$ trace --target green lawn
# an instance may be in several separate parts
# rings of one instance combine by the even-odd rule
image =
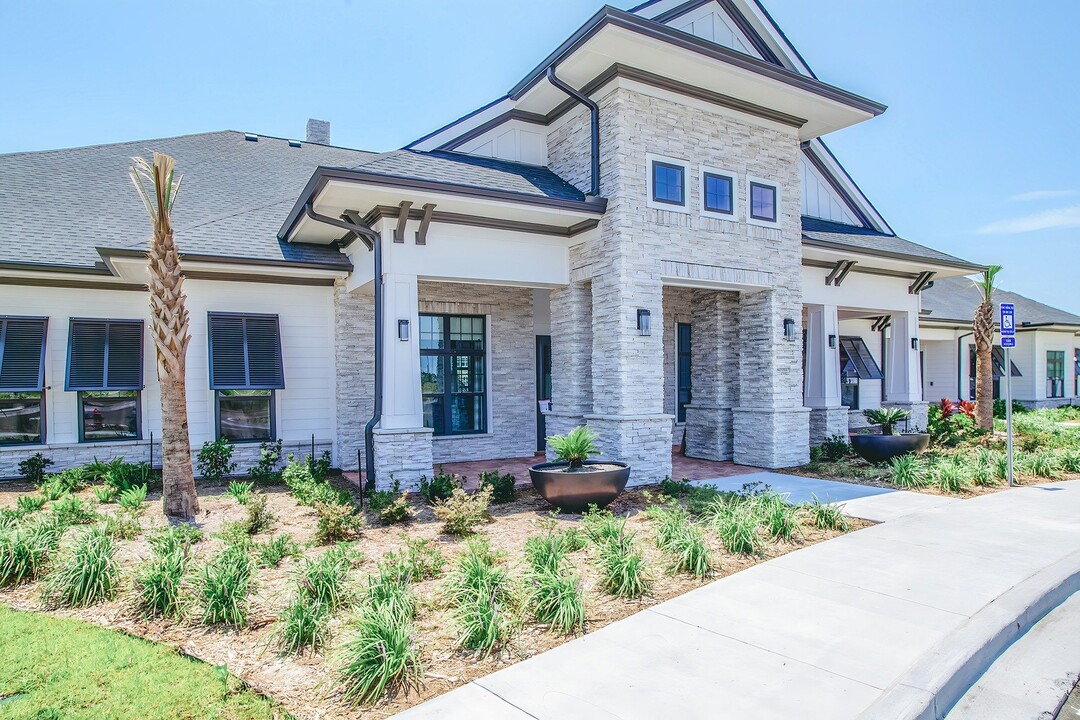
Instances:
[[[50,720],[57,719],[146,720],[152,718],[215,720],[265,720],[289,717],[265,698],[242,689],[239,682],[221,670],[184,657],[171,648],[132,637],[80,621],[12,610],[0,605],[0,720]]]

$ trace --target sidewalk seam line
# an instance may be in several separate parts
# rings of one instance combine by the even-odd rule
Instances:
[[[540,720],[538,717],[527,711],[523,708],[508,700],[489,688],[488,688],[474,680],[471,684],[473,684],[491,694],[498,699],[503,702],[518,710],[522,713],[535,720]]]

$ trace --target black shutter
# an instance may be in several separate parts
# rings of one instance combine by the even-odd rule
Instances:
[[[278,318],[274,315],[243,315],[211,314],[209,318],[211,388],[216,390],[237,389],[282,389],[284,385]]]
[[[140,390],[142,386],[142,321],[121,321],[72,319],[70,326],[68,368],[66,387],[68,391],[117,390]]]
[[[5,318],[0,321],[0,391],[38,391],[44,389],[44,353],[46,337],[47,318]]]

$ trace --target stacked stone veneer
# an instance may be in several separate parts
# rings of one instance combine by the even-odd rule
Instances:
[[[155,440],[151,459],[151,445],[149,441],[126,441],[111,443],[58,444],[7,448],[0,455],[0,479],[11,479],[19,477],[18,464],[38,452],[55,463],[48,468],[48,472],[58,472],[64,469],[88,465],[96,459],[110,461],[121,457],[127,462],[151,462],[156,469],[161,467],[161,444]],[[260,443],[234,444],[232,461],[237,465],[235,475],[244,475],[261,457]],[[301,459],[311,454],[311,441],[283,441],[283,457],[290,453]],[[333,441],[316,438],[315,446],[316,456],[321,456],[324,452],[333,450]],[[198,467],[195,463],[199,448],[192,448],[193,466],[198,473]]]
[[[697,443],[701,455],[726,456],[723,402],[737,397],[738,405],[731,409],[731,454],[737,462],[769,467],[799,464],[808,460],[809,411],[802,407],[801,308],[801,246],[799,138],[795,129],[643,94],[627,87],[615,87],[599,99],[601,123],[601,190],[609,204],[598,235],[582,244],[571,270],[579,292],[591,286],[591,357],[592,411],[581,416],[598,430],[606,453],[635,465],[632,483],[655,481],[670,473],[672,405],[668,404],[664,339],[675,316],[664,311],[664,277],[744,279],[766,289],[739,293],[737,308],[729,308],[738,321],[732,342],[739,358],[728,375],[736,388],[714,404],[699,395],[702,372],[694,371],[694,403],[699,411],[687,419],[687,446]],[[588,187],[589,133],[584,110],[575,111],[549,134],[548,152],[550,168],[585,191]],[[686,180],[688,214],[647,207],[647,153],[689,162]],[[699,175],[702,164],[737,171],[736,195],[739,215],[729,221],[701,216]],[[779,227],[761,227],[745,223],[747,175],[774,181],[781,189]],[[555,318],[562,311],[577,312],[578,306],[556,292],[552,295],[553,357],[573,357],[581,351],[582,333],[562,328]],[[582,409],[582,397],[561,399],[586,376],[575,364],[554,363],[556,410],[567,412],[560,426]],[[651,336],[640,336],[635,325],[638,308],[650,309],[653,327]],[[784,338],[783,319],[795,320],[795,338]],[[693,329],[695,348],[701,335]]]
[[[687,407],[686,442],[686,454],[692,457],[715,460],[731,460],[734,450],[733,410],[738,404],[739,378],[737,336],[739,297],[737,293],[709,291],[695,291],[692,303],[692,403]]]
[[[335,463],[343,469],[354,470],[358,468],[358,452],[366,464],[364,433],[365,426],[372,416],[374,391],[374,298],[369,288],[363,288],[348,292],[340,280],[335,289],[334,310],[335,316],[336,409],[337,423]]]

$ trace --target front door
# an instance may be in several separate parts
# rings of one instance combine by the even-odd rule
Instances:
[[[536,340],[536,403],[537,421],[536,426],[537,452],[543,452],[546,447],[546,416],[540,409],[541,404],[551,400],[552,370],[551,345],[551,337],[546,335],[537,335]]]

